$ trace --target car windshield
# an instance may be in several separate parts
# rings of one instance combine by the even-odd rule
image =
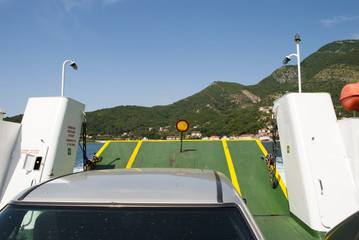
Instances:
[[[47,239],[126,239],[235,239],[254,239],[251,231],[246,221],[243,217],[239,209],[235,206],[210,207],[206,206],[176,207],[90,207],[68,206],[48,206],[44,207],[19,205],[9,205],[0,213],[0,239],[34,239],[38,240]]]

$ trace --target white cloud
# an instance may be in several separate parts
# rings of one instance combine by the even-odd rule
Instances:
[[[357,33],[353,35],[353,39],[359,39],[359,33]]]
[[[69,12],[70,12],[75,9],[80,9],[82,10],[87,9],[91,9],[94,4],[97,1],[95,0],[62,0],[62,2],[66,11]]]
[[[106,6],[114,4],[118,2],[121,2],[123,0],[103,0],[103,6]]]
[[[325,19],[320,21],[323,25],[327,27],[331,27],[332,26],[343,22],[350,21],[354,20],[359,19],[359,16],[349,17],[351,16],[347,16],[343,15],[345,16],[335,16],[331,18]]]
[[[70,13],[75,9],[86,10],[90,10],[97,5],[101,5],[104,7],[123,1],[121,0],[62,0],[62,2],[66,11],[69,13]],[[0,1],[4,1],[2,0],[0,0]]]

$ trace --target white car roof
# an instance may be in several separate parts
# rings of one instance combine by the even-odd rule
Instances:
[[[24,193],[16,201],[27,202],[68,203],[103,203],[126,204],[200,204],[235,203],[243,206],[243,202],[239,200],[240,196],[228,179],[222,174],[214,171],[194,169],[118,169],[114,170],[103,170],[83,172],[69,175],[53,179],[32,188]]]

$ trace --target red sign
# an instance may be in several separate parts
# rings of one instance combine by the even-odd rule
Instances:
[[[67,128],[67,136],[66,140],[68,148],[69,147],[74,147],[76,144],[76,136],[75,138],[76,131],[76,127],[72,126],[69,125]]]

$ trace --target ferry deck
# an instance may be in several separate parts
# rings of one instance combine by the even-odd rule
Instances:
[[[279,184],[277,188],[273,189],[270,182],[267,165],[261,157],[267,155],[267,152],[259,140],[184,140],[182,153],[180,150],[180,141],[140,141],[108,141],[98,152],[96,156],[101,156],[102,160],[91,169],[139,168],[191,168],[215,170],[225,174],[232,182],[242,197],[247,199],[247,205],[263,234],[266,239],[322,239],[325,233],[317,232],[310,229],[289,211],[286,188],[278,172],[276,174]]]

